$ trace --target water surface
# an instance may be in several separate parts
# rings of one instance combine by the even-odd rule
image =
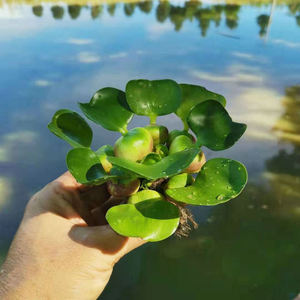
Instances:
[[[1,0],[0,7],[0,254],[4,255],[22,216],[25,204],[33,193],[65,170],[65,155],[70,147],[48,132],[47,125],[53,113],[60,108],[78,109],[75,102],[87,101],[97,89],[108,86],[124,89],[126,82],[134,78],[170,78],[183,82],[199,84],[224,95],[228,102],[228,109],[235,120],[248,123],[248,130],[244,137],[231,149],[217,153],[206,151],[208,158],[222,156],[242,161],[249,170],[249,183],[243,194],[231,202],[212,208],[192,209],[201,227],[187,239],[171,238],[163,242],[147,245],[124,258],[116,267],[111,281],[100,299],[231,299],[293,299],[300,291],[300,79],[300,1],[236,1],[240,4],[185,2],[154,2],[106,4],[69,0],[65,2],[11,1]],[[118,136],[92,124],[95,134],[93,147],[113,143]],[[173,128],[182,128],[176,116],[160,117],[159,122]],[[145,124],[145,118],[135,118],[130,127]]]

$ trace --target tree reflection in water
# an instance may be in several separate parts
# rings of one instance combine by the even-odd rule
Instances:
[[[33,6],[32,9],[33,14],[38,17],[42,17],[43,13],[43,7],[40,5],[36,6]]]
[[[176,5],[166,1],[159,1],[155,9],[155,15],[158,22],[163,23],[169,20],[174,26],[174,31],[180,31],[186,21],[197,21],[202,36],[205,37],[212,22],[218,27],[223,18],[228,29],[233,30],[237,28],[239,24],[239,15],[241,10],[241,6],[236,4],[225,4],[205,5],[198,1],[188,1],[180,5]],[[154,2],[150,1],[123,3],[123,11],[126,16],[130,17],[137,11],[135,7],[138,7],[140,11],[146,14],[150,14],[154,8]],[[268,14],[262,14],[256,17],[256,21],[260,29],[259,34],[262,38],[266,35],[270,17]],[[300,3],[295,3],[287,6],[288,9],[291,16],[295,18],[297,24],[300,28]],[[93,6],[85,6],[85,8],[92,10],[90,14],[92,19],[100,18],[103,10],[103,5],[95,5]],[[68,12],[71,19],[77,19],[80,15],[82,6],[78,5],[68,5]],[[63,11],[63,7],[55,5],[51,9],[53,18],[58,19],[62,19],[64,15]],[[32,11],[35,16],[40,17],[43,15],[43,7],[40,5],[32,7]],[[110,16],[114,16],[118,4],[107,4],[107,10]]]
[[[52,6],[51,9],[52,15],[54,19],[63,19],[64,13],[64,8],[60,6],[54,5],[56,6]]]
[[[92,6],[91,9],[91,15],[92,19],[95,19],[99,17],[99,15],[100,17],[103,10],[103,6],[101,5],[94,5],[96,6]]]
[[[259,25],[260,29],[259,33],[260,37],[264,37],[266,35],[267,31],[268,23],[269,25],[270,16],[265,14],[263,14],[257,17],[257,24]]]
[[[74,20],[78,18],[80,15],[81,10],[82,6],[78,5],[69,5],[68,8],[68,12],[72,20],[73,18]]]

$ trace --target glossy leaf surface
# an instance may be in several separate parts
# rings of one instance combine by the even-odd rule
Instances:
[[[146,189],[138,192],[134,194],[129,197],[128,202],[130,204],[136,204],[143,201],[148,200],[164,200],[164,198],[161,194],[154,190],[150,190]]]
[[[112,146],[110,145],[105,145],[101,147],[95,152],[97,156],[98,156],[101,163],[106,173],[109,173],[112,168],[112,167],[111,163],[107,160],[107,156],[110,155],[110,156],[114,155],[114,151]]]
[[[205,164],[202,168],[195,181],[191,186],[179,188],[169,189],[166,190],[166,194],[176,201],[194,205],[214,205],[229,201],[231,199],[239,195],[247,183],[247,172],[245,166],[239,162],[233,160],[222,158],[216,158],[208,161]]]
[[[149,179],[157,179],[174,175],[179,173],[190,164],[198,153],[200,149],[196,148],[192,148],[179,152],[173,154],[163,158],[163,159],[156,163],[151,165],[146,165],[139,163],[116,157],[109,156],[108,159],[112,164],[122,168],[133,172],[142,177]]]
[[[149,153],[142,161],[141,163],[147,165],[152,165],[158,162],[162,159],[160,155],[156,153]]]
[[[177,129],[173,130],[169,133],[168,142],[167,140],[167,144],[169,147],[172,142],[177,136],[184,135],[190,138],[192,140],[190,141],[195,141],[195,139],[188,131],[184,130],[175,130]]]
[[[54,115],[51,122],[48,125],[49,130],[57,136],[62,139],[69,143],[73,147],[89,147],[91,144],[93,135],[92,131],[90,127],[82,117],[77,113],[66,109],[62,109],[57,111]]]
[[[225,107],[226,103],[226,99],[221,95],[208,90],[202,86],[186,84],[180,84],[180,85],[182,92],[182,101],[180,105],[176,111],[176,114],[181,118],[184,123],[186,123],[186,120],[192,108],[196,105],[205,101],[209,100],[213,100],[217,101],[223,105]]]
[[[167,146],[165,145],[159,144],[155,146],[155,153],[156,153],[162,157],[164,157],[168,155],[169,154],[169,150]]]
[[[133,204],[124,204],[112,207],[107,211],[106,218],[111,227],[120,235],[132,237],[139,237],[145,240],[154,242],[156,241],[160,241],[167,238],[175,232],[179,223],[179,211],[177,207],[169,202],[155,198],[151,199],[152,196],[150,194],[150,200],[147,196],[146,199]]]
[[[67,160],[67,166],[69,170],[74,177],[79,183],[86,184],[101,184],[110,179],[117,177],[114,175],[110,175],[105,172],[100,162],[99,158],[91,149],[87,148],[75,148],[68,152],[66,162]]]
[[[179,106],[181,102],[181,90],[179,86],[175,81],[167,79],[163,80],[152,80],[154,81],[145,80],[139,79],[141,80],[132,80],[127,83],[126,90],[126,98],[130,108],[135,113],[139,115],[152,116],[157,116],[169,114],[176,111]]]
[[[194,180],[191,174],[186,173],[182,173],[174,176],[170,178],[166,185],[166,188],[169,189],[179,188],[184,187],[193,183],[194,181]]]
[[[197,146],[205,146],[212,150],[218,151],[226,149],[231,147],[242,136],[245,131],[247,127],[246,125],[241,123],[233,122],[227,111],[225,109],[219,102],[213,100],[209,100],[195,106],[191,111],[188,117],[188,123],[191,129],[197,136]]]
[[[114,155],[114,150],[112,146],[110,145],[104,145],[98,149],[95,153],[100,157],[110,155],[110,156]]]
[[[128,108],[124,92],[115,88],[107,87],[97,91],[92,98],[89,103],[78,103],[81,109],[87,118],[109,130],[114,131],[118,131],[122,133],[126,132],[127,125],[133,117],[133,113]]]

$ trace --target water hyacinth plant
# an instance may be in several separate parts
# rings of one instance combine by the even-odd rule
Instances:
[[[88,119],[108,130],[120,132],[121,136],[113,145],[104,145],[95,151],[90,148],[93,134],[89,125],[78,113],[65,109],[60,110],[55,113],[48,127],[56,135],[70,144],[74,148],[68,152],[66,160],[68,169],[78,182],[85,185],[106,185],[110,197],[104,205],[107,221],[116,232],[124,236],[139,237],[149,241],[160,241],[175,233],[186,236],[190,228],[195,222],[186,205],[216,205],[233,199],[241,193],[247,182],[247,170],[240,162],[225,158],[216,158],[206,161],[202,147],[217,151],[229,148],[242,136],[247,126],[233,121],[225,109],[226,101],[224,97],[199,86],[187,84],[179,84],[172,80],[132,80],[127,83],[125,92],[115,88],[108,87],[98,90],[88,103],[79,103],[79,107]],[[156,117],[166,115],[174,113],[182,120],[183,129],[169,132],[165,126],[156,124]],[[146,116],[151,120],[149,125],[128,130],[128,125],[134,114]]]

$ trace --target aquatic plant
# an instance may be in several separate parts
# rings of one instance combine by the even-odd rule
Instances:
[[[225,98],[200,86],[185,84],[179,84],[171,79],[163,80],[132,80],[127,83],[125,92],[115,88],[107,87],[98,90],[89,102],[78,105],[88,119],[108,130],[120,132],[122,136],[112,145],[104,145],[94,152],[91,148],[93,133],[89,125],[78,113],[65,109],[56,112],[48,126],[53,133],[70,144],[74,148],[68,152],[66,160],[68,169],[78,182],[85,185],[106,185],[110,196],[105,205],[107,221],[116,232],[124,236],[139,237],[149,241],[160,241],[170,236],[175,232],[179,235],[187,235],[191,224],[196,224],[186,205],[215,205],[229,201],[239,195],[247,183],[247,172],[245,166],[239,162],[228,158],[215,158],[205,161],[203,147],[216,151],[228,149],[236,143],[246,130],[246,124],[234,122],[225,108],[226,102]],[[157,117],[174,113],[182,120],[183,130],[170,131],[164,126],[156,123]],[[128,125],[134,114],[150,117],[149,125],[128,130]]]

